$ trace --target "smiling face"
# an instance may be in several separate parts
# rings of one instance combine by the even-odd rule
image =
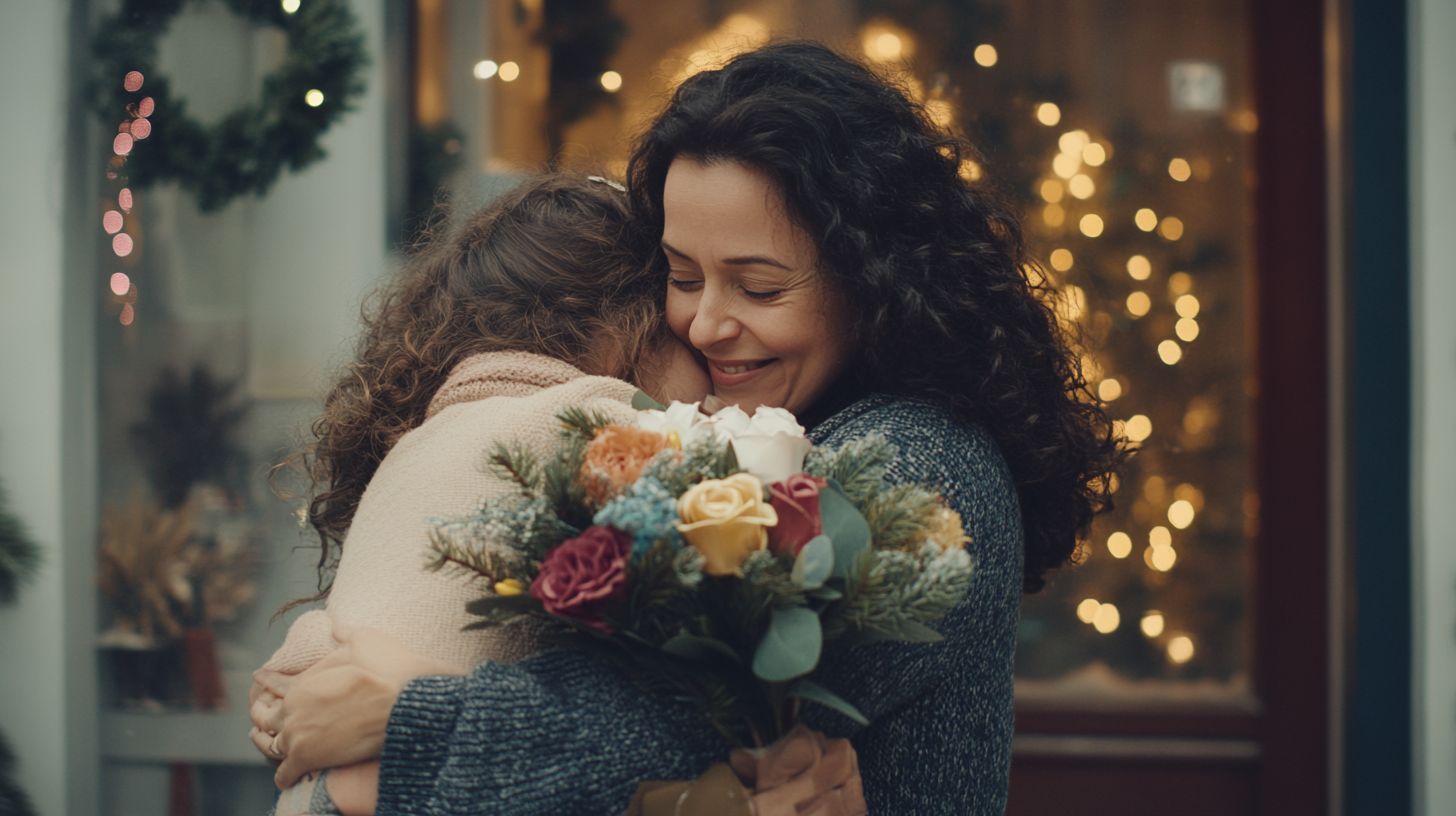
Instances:
[[[813,239],[790,220],[782,198],[766,176],[735,162],[706,164],[681,157],[671,164],[665,183],[663,249],[669,263],[667,317],[673,332],[705,358],[717,397],[751,412],[759,405],[782,407],[797,414],[811,406],[841,372],[850,352],[844,309],[826,287]]]

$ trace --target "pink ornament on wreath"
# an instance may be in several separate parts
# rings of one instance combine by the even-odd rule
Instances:
[[[543,603],[546,612],[554,616],[577,621],[608,634],[611,630],[599,617],[602,609],[625,598],[627,592],[626,571],[632,540],[629,534],[614,527],[592,526],[577,537],[564,542],[548,553],[528,592]]]

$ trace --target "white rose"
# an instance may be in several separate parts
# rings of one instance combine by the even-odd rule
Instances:
[[[676,432],[681,445],[685,448],[704,436],[716,434],[711,424],[698,410],[699,403],[683,403],[674,401],[664,410],[645,410],[639,411],[637,422],[639,428],[660,433],[667,437]]]
[[[760,406],[752,418],[736,406],[729,406],[714,414],[710,421],[715,430],[731,439],[739,465],[766,484],[777,482],[802,471],[804,460],[812,445],[805,437],[805,430],[786,409]]]

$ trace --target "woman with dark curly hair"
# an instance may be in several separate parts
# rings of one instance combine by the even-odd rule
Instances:
[[[870,718],[863,728],[822,707],[807,706],[802,717],[817,729],[854,740],[871,813],[1000,814],[1005,806],[1012,728],[1012,661],[1020,594],[1041,589],[1046,571],[1067,562],[1094,515],[1110,507],[1109,477],[1126,455],[1087,386],[1009,208],[987,186],[962,179],[962,162],[977,158],[968,142],[940,130],[900,87],[819,44],[788,43],[761,48],[687,80],[638,144],[628,169],[634,211],[659,243],[668,324],[710,370],[717,398],[742,406],[779,405],[797,413],[816,444],[836,446],[878,432],[900,449],[886,482],[936,482],[966,525],[977,576],[963,603],[935,626],[945,639],[934,643],[879,643],[819,667],[817,676]],[[576,652],[554,651],[509,667],[485,663],[466,678],[425,677],[391,686],[359,660],[359,688],[381,688],[394,707],[365,716],[351,732],[383,753],[377,810],[406,813],[620,813],[640,779],[693,777],[726,753],[726,746],[687,705],[643,694],[612,665]],[[359,691],[341,685],[332,695],[342,701]]]

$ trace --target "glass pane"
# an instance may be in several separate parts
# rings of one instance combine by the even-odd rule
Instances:
[[[483,16],[470,3],[420,2],[416,99],[421,124],[461,134],[462,169],[451,180],[458,201],[483,198],[516,173],[551,162],[623,172],[631,136],[641,130],[682,77],[777,36],[820,39],[896,75],[944,124],[961,129],[984,151],[987,167],[968,166],[967,175],[1000,185],[1021,205],[1029,243],[1066,295],[1064,317],[1084,335],[1088,380],[1130,437],[1143,445],[1118,490],[1116,512],[1097,520],[1079,566],[1056,574],[1046,592],[1025,599],[1018,657],[1018,694],[1038,697],[1139,696],[1161,688],[1178,697],[1241,694],[1249,682],[1247,560],[1258,504],[1250,480],[1249,222],[1250,142],[1257,125],[1248,94],[1244,6],[1234,0],[1159,2],[804,0],[785,2],[623,0],[610,4],[497,3]],[[552,42],[545,31],[577,33]]]

